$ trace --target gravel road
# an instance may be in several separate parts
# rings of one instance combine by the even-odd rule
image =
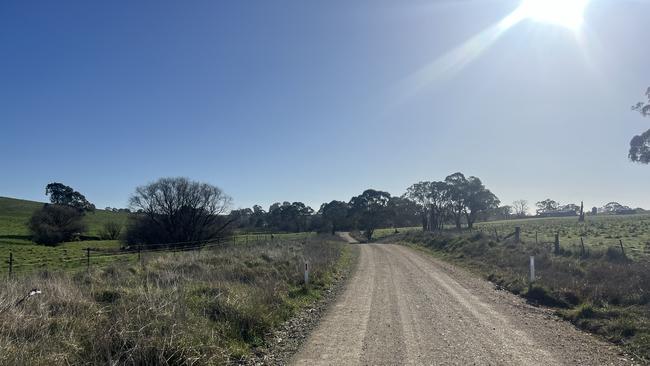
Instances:
[[[522,299],[504,291],[497,291],[491,284],[449,264],[407,247],[389,244],[358,244],[360,248],[359,264],[346,289],[328,311],[302,348],[293,358],[292,364],[299,365],[606,365],[631,365],[617,348],[578,330],[568,323],[559,320],[548,310],[527,305]]]

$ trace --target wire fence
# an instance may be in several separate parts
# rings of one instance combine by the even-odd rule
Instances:
[[[20,259],[15,256],[13,251],[9,251],[8,258],[2,267],[10,280],[19,274],[26,274],[44,270],[53,270],[67,272],[84,270],[90,271],[91,267],[101,266],[119,262],[142,262],[145,256],[160,254],[200,251],[239,245],[256,244],[263,242],[271,243],[277,240],[296,240],[305,239],[315,234],[311,232],[295,233],[250,233],[233,235],[211,239],[169,243],[133,245],[116,248],[98,248],[88,247],[62,250],[62,256],[51,258]]]
[[[491,237],[498,241],[512,237],[515,232],[519,230],[518,240],[526,244],[544,247],[551,249],[555,246],[557,241],[559,247],[564,250],[568,249],[576,253],[583,253],[600,249],[604,250],[611,249],[620,250],[624,256],[640,258],[650,256],[650,241],[624,239],[621,237],[616,237],[612,235],[606,236],[591,236],[586,233],[567,233],[565,228],[559,228],[539,230],[525,228],[525,226],[496,226],[482,225],[473,230]]]

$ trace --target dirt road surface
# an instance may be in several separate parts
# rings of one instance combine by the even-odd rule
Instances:
[[[292,361],[294,365],[625,365],[631,364],[616,348],[574,328],[571,324],[558,320],[549,310],[536,308],[527,304],[520,298],[503,291],[498,291],[489,283],[428,255],[403,246],[388,244],[357,244],[361,247],[358,267],[340,298],[333,304],[316,329]]]

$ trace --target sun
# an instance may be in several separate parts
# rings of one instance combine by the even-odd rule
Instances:
[[[529,19],[540,22],[561,26],[574,30],[579,29],[583,22],[584,12],[589,0],[524,0],[516,11],[521,19]]]

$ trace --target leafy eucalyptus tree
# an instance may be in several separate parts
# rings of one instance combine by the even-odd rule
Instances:
[[[389,222],[390,216],[389,203],[391,196],[388,192],[379,191],[371,189],[368,189],[358,196],[352,198],[349,203],[350,211],[350,215],[357,228],[363,230],[367,239],[371,240],[375,229],[379,228],[385,225]]]
[[[645,164],[650,164],[650,129],[639,135],[633,137],[630,143],[629,158],[634,162]],[[638,111],[642,116],[646,117],[650,116],[650,88],[648,88],[646,92],[647,102],[640,102],[633,106],[632,109]]]
[[[332,202],[322,204],[319,212],[322,216],[324,223],[330,230],[333,236],[335,232],[347,226],[348,220],[348,214],[349,208],[347,203],[342,201],[333,200]]]

